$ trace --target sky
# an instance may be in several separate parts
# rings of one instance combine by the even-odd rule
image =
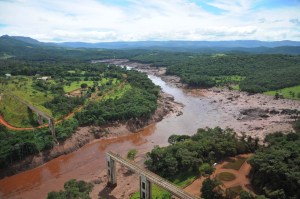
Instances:
[[[240,40],[260,40],[267,41],[290,40],[300,41],[300,0],[0,0],[0,35],[28,36],[43,42],[63,42],[70,41],[93,42],[130,41],[138,41],[195,40],[207,41]]]

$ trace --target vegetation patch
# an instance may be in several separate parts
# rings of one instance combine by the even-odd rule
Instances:
[[[0,103],[0,113],[7,122],[16,127],[29,127],[36,126],[38,125],[37,120],[36,114],[31,111],[30,109],[15,98],[11,96],[7,95],[3,95],[1,98]]]
[[[169,177],[168,180],[180,187],[183,188],[189,185],[195,180],[196,180],[198,175],[196,174],[199,174],[195,171],[185,171],[187,172],[183,172],[173,176]]]
[[[226,190],[226,195],[228,196],[232,196],[229,198],[234,198],[239,195],[240,195],[240,194],[243,190],[242,186],[233,186],[235,187],[231,187],[227,189]]]
[[[78,181],[74,179],[70,180],[64,184],[64,190],[62,191],[56,192],[52,192],[48,193],[47,199],[71,199],[69,198],[76,199],[90,199],[89,193],[92,191],[93,187],[93,185],[84,181]]]
[[[238,157],[233,159],[232,159],[228,162],[230,163],[228,163],[223,166],[223,168],[230,169],[239,170],[244,163],[247,159],[248,158]]]
[[[183,188],[187,186],[193,182],[197,177],[197,173],[195,172],[187,171],[171,177],[167,179],[169,180],[169,181],[182,188]],[[167,191],[161,188],[154,184],[152,184],[152,196],[153,198],[162,199],[170,199],[172,198],[172,194],[171,194]],[[140,198],[140,194],[139,191],[138,191],[131,196],[131,199],[138,199]]]
[[[162,188],[161,188],[154,184],[152,184],[152,198],[159,199],[170,199],[172,198],[172,194],[171,194],[167,191]],[[140,196],[140,192],[138,192],[140,191],[136,192],[129,198],[132,199],[138,199],[142,198]]]
[[[277,95],[281,95],[283,98],[292,99],[300,99],[300,85],[296,86],[295,86],[281,89],[273,91],[269,91],[265,92],[265,94],[273,96]]]
[[[53,95],[38,90],[34,88],[33,82],[33,78],[31,77],[18,76],[10,78],[6,79],[2,78],[0,80],[0,90],[4,91],[4,94],[16,95],[17,96],[28,103],[36,107],[40,110],[51,116],[52,116],[52,112],[48,109],[43,106],[44,103],[48,102],[53,99]]]
[[[299,165],[300,149],[300,119],[298,119],[294,126],[295,133],[285,134],[279,132],[272,134],[266,136],[265,141],[268,145],[268,147],[257,151],[248,161],[252,168],[252,185],[259,191],[265,195],[269,198],[300,198],[300,193],[299,189],[300,185],[300,169]]]
[[[77,82],[73,82],[69,85],[65,85],[63,88],[66,93],[73,91],[77,89],[81,88],[82,83],[83,84],[87,84],[88,87],[93,86],[93,81],[75,81]]]
[[[232,181],[236,179],[236,176],[233,174],[229,172],[222,172],[217,175],[217,179],[221,180],[222,181]]]

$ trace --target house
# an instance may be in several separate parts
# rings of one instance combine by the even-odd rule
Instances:
[[[11,76],[11,74],[5,74],[6,78],[10,78]]]

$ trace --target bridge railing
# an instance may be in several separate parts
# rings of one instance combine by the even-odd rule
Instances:
[[[108,155],[113,159],[118,162],[127,167],[132,171],[140,175],[141,175],[145,176],[148,180],[164,189],[168,191],[174,195],[180,198],[185,199],[197,199],[197,197],[188,193],[180,188],[174,185],[165,179],[159,176],[152,172],[147,170],[140,167],[134,163],[119,156],[120,155],[115,154],[112,152],[107,152],[107,156]]]

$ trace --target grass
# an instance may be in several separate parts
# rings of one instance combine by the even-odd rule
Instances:
[[[111,93],[107,95],[106,95],[102,98],[103,100],[112,99],[117,99],[121,97],[127,92],[132,89],[131,85],[129,84],[125,84],[125,85],[118,89],[117,89]]]
[[[237,178],[236,177],[234,174],[227,172],[221,172],[223,173],[219,173],[217,176],[217,180],[218,179],[222,181],[231,181]]]
[[[167,191],[154,184],[152,184],[152,198],[155,199],[171,199],[171,197],[172,195]],[[140,191],[136,192],[129,198],[134,199],[140,199],[140,192],[138,192]]]
[[[282,94],[284,98],[293,99],[300,99],[300,85],[297,86],[289,87],[278,90],[270,91],[265,92],[264,94],[271,95],[271,96],[275,96],[276,92],[280,94],[280,93]]]
[[[226,83],[235,82],[239,82],[245,78],[245,77],[240,76],[236,75],[231,75],[233,76],[218,76],[213,78],[216,82],[217,83]]]
[[[230,169],[239,170],[243,164],[247,159],[248,158],[238,157],[237,158],[224,165],[223,168]]]
[[[89,86],[93,86],[93,81],[75,81],[77,82],[72,82],[69,86],[65,85],[64,88],[63,88],[66,93],[69,92],[73,91],[79,88],[81,88],[81,84],[85,83]]]
[[[85,83],[90,87],[94,85],[94,81],[88,81],[80,80],[82,81],[77,81],[73,82],[69,85],[65,85],[64,87],[64,91],[67,93],[75,90],[80,88],[81,86],[81,84]],[[100,84],[98,85],[106,85],[106,83],[111,79],[106,78],[102,78],[98,83]],[[113,78],[112,80],[111,78],[112,84],[113,85],[117,85],[119,82],[120,81],[115,78]]]
[[[197,178],[197,174],[196,173],[191,171],[187,171],[174,176],[169,179],[169,181],[182,188],[183,188],[190,184]],[[161,188],[154,184],[153,183],[152,190],[152,198],[161,199],[171,199],[172,194],[171,194],[167,191]],[[138,199],[140,198],[140,194],[139,191],[138,191],[131,196],[131,199]]]
[[[4,95],[1,97],[0,104],[0,111],[6,121],[7,121],[12,125],[18,127],[29,127],[36,126],[38,125],[36,121],[36,115],[29,109],[23,104],[17,100],[13,97],[8,95]]]
[[[42,111],[50,116],[52,116],[52,112],[48,109],[43,106],[43,104],[53,99],[52,95],[48,93],[44,93],[40,91],[36,90],[32,87],[32,83],[33,83],[32,77],[23,77],[19,76],[17,77],[13,77],[8,80],[5,80],[8,82],[1,82],[0,85],[0,90],[5,90],[4,92],[8,91],[13,94],[19,97],[30,104],[34,106],[38,109]]]
[[[196,172],[190,171],[186,171],[171,177],[172,178],[169,178],[170,181],[180,187],[183,188],[187,186],[192,183],[196,178],[197,180],[198,174]]]

